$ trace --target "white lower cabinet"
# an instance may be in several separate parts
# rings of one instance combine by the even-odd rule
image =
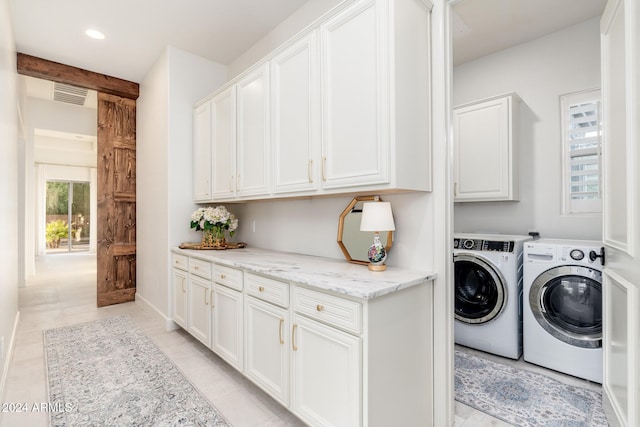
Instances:
[[[362,410],[361,386],[362,382],[362,351],[360,338],[294,313],[292,325],[292,411],[304,421],[314,426],[360,426]]]
[[[371,299],[362,299],[314,288],[275,277],[267,277],[194,257],[174,258],[173,273],[173,320],[187,329],[190,333],[310,426],[383,427],[392,425],[423,426],[433,425],[432,350],[432,289],[427,282]]]
[[[211,347],[213,351],[239,371],[243,371],[243,294],[240,292],[215,283],[212,286],[212,301],[211,310],[212,340]]]
[[[245,301],[245,373],[248,378],[285,406],[289,406],[289,317],[288,310],[273,305],[248,295]]]
[[[173,306],[173,321],[185,329],[187,328],[187,300],[188,278],[188,272],[176,268],[172,268],[172,281],[174,293]]]
[[[189,279],[188,306],[188,326],[187,330],[196,338],[209,347],[211,344],[211,321],[210,298],[210,290],[211,284],[209,280],[190,274]]]

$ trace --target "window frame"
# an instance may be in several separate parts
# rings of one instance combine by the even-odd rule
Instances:
[[[603,186],[602,179],[602,99],[600,87],[566,94],[560,96],[561,122],[562,166],[562,215],[600,215],[602,212],[602,190]],[[571,119],[569,109],[577,104],[584,104],[595,101],[597,103],[598,139],[597,147],[584,150],[583,154],[588,155],[590,151],[592,155],[597,155],[598,177],[598,197],[594,199],[582,200],[572,198],[572,178],[571,159],[578,156],[572,155],[576,151],[571,149],[571,139],[570,137],[571,129],[568,125]]]

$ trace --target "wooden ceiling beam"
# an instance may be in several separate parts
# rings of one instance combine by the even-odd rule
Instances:
[[[39,78],[94,90],[100,92],[136,100],[139,95],[139,84],[125,80],[89,71],[17,52],[17,70],[18,74]]]

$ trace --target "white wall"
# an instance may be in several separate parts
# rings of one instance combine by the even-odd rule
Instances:
[[[229,78],[233,78],[261,59],[273,50],[302,30],[325,13],[343,1],[344,0],[310,0],[305,3],[274,29],[245,52],[229,64]]]
[[[142,81],[137,106],[137,279],[136,300],[151,307],[167,318],[170,316],[169,297],[170,264],[169,251],[171,247],[194,238],[189,226],[189,219],[195,207],[192,201],[192,158],[191,154],[192,126],[192,111],[194,103],[223,84],[227,78],[226,67],[172,47],[168,47]]]
[[[561,147],[560,95],[600,86],[600,60],[599,19],[595,18],[553,34],[458,66],[454,69],[453,88],[453,105],[513,91],[522,98],[519,123],[521,197],[519,202],[455,203],[455,232],[491,232],[517,234],[527,234],[529,230],[537,230],[542,237],[599,240],[601,236],[601,215],[561,215],[562,152]]]
[[[3,397],[10,353],[14,338],[18,315],[18,244],[18,232],[16,226],[19,222],[18,213],[18,145],[19,138],[18,117],[18,84],[16,68],[16,48],[10,16],[8,0],[0,0],[0,94],[0,149],[2,153],[0,157],[0,224],[0,295],[0,342],[3,349],[0,359],[0,402]]]

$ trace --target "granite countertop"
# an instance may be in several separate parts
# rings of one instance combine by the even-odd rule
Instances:
[[[248,248],[224,250],[203,250],[181,249],[176,247],[171,251],[192,257],[269,276],[286,281],[290,281],[362,299],[371,299],[385,295],[428,281],[435,279],[436,274],[431,272],[422,272],[390,267],[384,272],[372,272],[364,265],[353,264],[342,260],[257,248]]]

